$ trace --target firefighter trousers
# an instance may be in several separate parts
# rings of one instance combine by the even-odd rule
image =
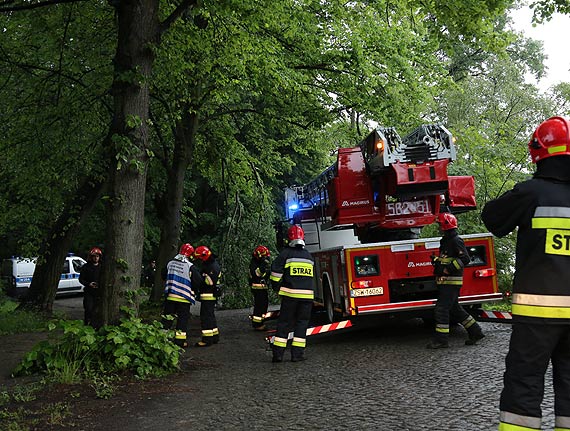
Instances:
[[[291,360],[298,360],[303,358],[306,345],[306,334],[311,314],[312,306],[312,301],[298,299],[282,296],[280,311],[273,347],[273,358],[279,361],[283,359],[284,352],[287,344],[289,332],[293,331],[293,338],[291,348]]]
[[[254,301],[253,313],[252,318],[252,326],[255,328],[263,326],[264,316],[267,312],[269,303],[268,294],[268,289],[266,288],[264,289],[251,289]]]
[[[98,300],[98,296],[89,290],[85,289],[83,298],[84,316],[84,324],[92,326],[96,328],[99,326],[95,324],[96,312],[96,308]]]
[[[175,343],[180,346],[185,347],[187,344],[187,330],[190,313],[190,308],[191,304],[188,302],[183,302],[170,300],[166,299],[164,305],[163,315],[171,315],[176,317],[175,336]],[[172,326],[173,320],[162,318],[162,325],[164,329],[170,329]]]
[[[508,353],[506,357],[506,370],[504,374],[504,386],[500,400],[500,421],[499,430],[504,431],[517,430],[541,430],[541,404],[543,399],[546,371],[550,362],[552,363],[552,370],[554,393],[555,430],[570,430],[570,325],[539,324],[518,322],[512,324],[512,331]]]
[[[215,315],[215,308],[216,300],[202,300],[200,307],[200,316],[201,326],[202,342],[210,345],[218,342],[219,338],[219,332]]]
[[[481,328],[472,316],[464,310],[458,301],[461,286],[443,285],[437,285],[438,293],[437,301],[435,306],[434,315],[436,327],[434,340],[438,342],[447,343],[450,329],[450,322],[459,323],[467,330],[470,338],[477,335],[482,334]]]

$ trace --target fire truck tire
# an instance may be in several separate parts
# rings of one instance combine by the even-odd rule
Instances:
[[[324,295],[324,310],[325,308],[324,319],[326,324],[332,323],[340,320],[340,316],[338,312],[336,312],[334,308],[334,304],[330,290],[327,285],[325,286]]]

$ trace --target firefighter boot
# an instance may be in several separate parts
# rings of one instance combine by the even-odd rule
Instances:
[[[439,334],[437,334],[432,340],[426,347],[426,348],[431,349],[436,349],[447,348],[449,347],[448,338]]]
[[[274,345],[273,345],[272,349],[273,353],[272,362],[274,363],[278,363],[283,362],[283,356],[286,348],[278,347]]]
[[[468,346],[476,345],[478,341],[479,341],[485,337],[480,326],[476,323],[469,327],[468,330],[469,338],[465,341],[465,345],[470,345]]]

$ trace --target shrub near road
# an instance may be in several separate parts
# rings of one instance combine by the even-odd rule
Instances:
[[[27,355],[15,371],[14,375],[45,374],[61,382],[72,383],[98,374],[131,373],[137,378],[145,378],[151,376],[161,376],[176,371],[178,367],[180,349],[168,339],[171,334],[162,330],[160,322],[143,323],[141,319],[131,316],[123,319],[119,326],[106,326],[97,331],[79,321],[60,321],[56,324],[51,323],[49,327],[53,334],[57,334],[59,328],[63,333],[40,343]]]

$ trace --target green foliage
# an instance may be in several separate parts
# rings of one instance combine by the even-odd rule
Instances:
[[[25,310],[18,310],[17,308],[19,304],[17,301],[7,297],[2,293],[0,293],[0,335],[4,335],[29,332],[36,332],[45,330],[48,321],[40,314],[36,312]]]
[[[533,21],[540,24],[551,19],[553,14],[557,13],[564,14],[570,14],[570,3],[566,0],[538,0],[530,3],[530,7],[534,10]]]
[[[2,161],[0,168],[0,180],[5,186],[0,193],[0,230],[5,248],[0,250],[1,254],[35,255],[50,225],[60,212],[66,200],[72,196],[80,180],[100,167],[98,151],[106,131],[109,112],[107,91],[111,82],[114,25],[111,8],[102,8],[98,1],[81,6],[70,4],[44,8],[41,13],[15,13],[0,15],[3,34],[0,44],[3,59],[0,63],[0,75],[4,77],[0,91],[0,97],[5,101],[0,108],[0,115],[4,120],[0,126]]]
[[[162,375],[175,371],[178,366],[180,349],[170,341],[168,332],[163,331],[159,321],[145,324],[138,318],[130,316],[116,326],[106,326],[97,331],[79,321],[60,321],[50,326],[53,337],[38,344],[25,357],[15,370],[13,375],[46,374],[58,381],[71,382],[94,375],[109,375],[115,373],[131,373],[138,378],[144,378],[155,375]],[[108,383],[104,379],[102,386],[102,392],[108,391]]]

